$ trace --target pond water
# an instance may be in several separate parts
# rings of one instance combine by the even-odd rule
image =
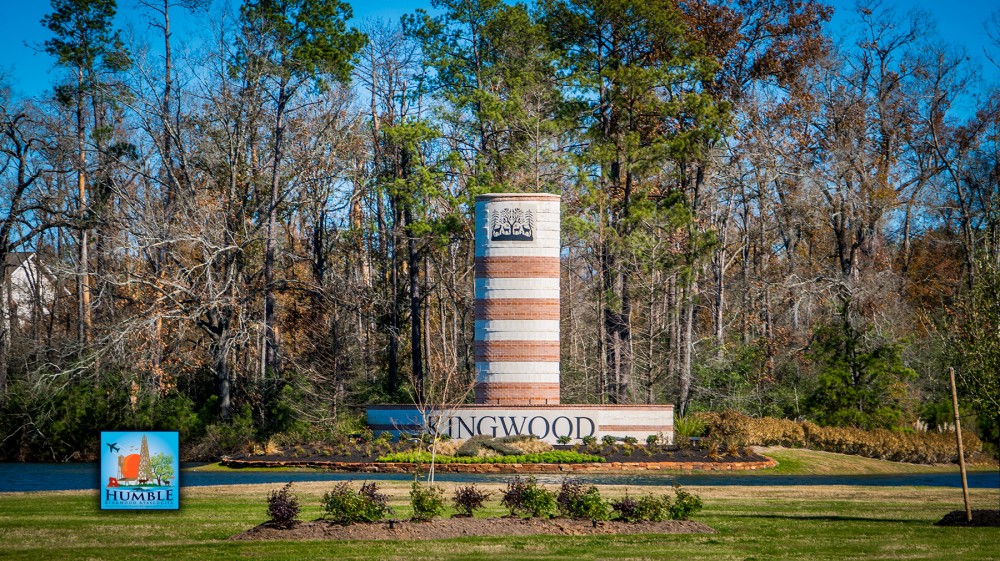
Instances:
[[[833,485],[961,487],[961,482],[957,470],[953,473],[818,476],[814,475],[777,475],[706,473],[671,475],[641,473],[587,474],[581,477],[588,482],[598,484],[631,485],[669,485],[675,481],[683,485],[752,486]],[[0,463],[0,492],[97,489],[99,484],[98,464],[94,463],[54,464],[26,464]],[[183,464],[179,480],[183,487],[316,481],[370,480],[385,481],[411,481],[413,476],[408,474],[333,473],[318,471],[273,472],[265,471],[192,471],[198,464]],[[504,483],[511,475],[439,473],[435,478],[440,481],[455,482]],[[969,486],[975,488],[1000,488],[1000,474],[993,472],[970,472],[968,476]],[[540,483],[561,483],[564,475],[535,475]]]

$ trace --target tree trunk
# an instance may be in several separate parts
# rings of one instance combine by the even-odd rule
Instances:
[[[415,237],[411,229],[413,218],[411,210],[407,207],[405,211],[406,230],[407,238],[409,293],[411,348],[411,364],[413,376],[414,389],[417,402],[423,404],[425,399],[424,390],[424,373],[422,355],[422,330],[421,299],[419,277],[420,257]]]
[[[277,229],[277,209],[279,201],[280,175],[280,167],[282,158],[284,125],[283,120],[287,97],[287,88],[283,84],[279,90],[275,120],[274,152],[266,234],[264,272],[265,307],[264,322],[264,372],[260,373],[263,379],[267,370],[274,372],[279,371],[279,361],[277,340],[275,330],[276,302],[274,280],[274,269]]]
[[[91,317],[88,243],[88,237],[89,221],[87,204],[86,179],[85,127],[83,109],[83,92],[84,86],[83,67],[77,69],[77,83],[76,110],[78,153],[77,169],[78,181],[78,200],[77,205],[81,223],[79,235],[77,287],[78,293],[78,317],[77,334],[78,342],[82,345],[88,343],[91,330]]]

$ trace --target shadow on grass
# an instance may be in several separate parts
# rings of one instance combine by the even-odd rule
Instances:
[[[767,514],[727,514],[726,517],[737,518],[748,518],[765,519],[788,520],[826,521],[831,522],[867,522],[903,523],[930,524],[926,521],[909,519],[882,518],[849,516],[821,515],[789,515]]]

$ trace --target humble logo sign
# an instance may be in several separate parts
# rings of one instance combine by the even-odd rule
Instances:
[[[101,488],[101,509],[120,510],[179,509],[179,440],[177,432],[136,431],[132,432],[101,432],[102,449],[100,466]]]

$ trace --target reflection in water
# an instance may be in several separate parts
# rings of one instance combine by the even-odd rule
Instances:
[[[685,485],[742,486],[832,485],[961,487],[957,471],[953,473],[878,475],[818,476],[703,474],[666,475],[645,473],[587,474],[580,476],[589,483],[638,486],[647,485],[670,485],[675,481]],[[25,491],[98,489],[98,464],[83,463],[71,464],[22,464],[0,463],[0,492]],[[200,464],[183,464],[180,479],[181,487],[245,484],[257,484],[314,481],[372,480],[385,481],[411,481],[414,477],[409,474],[332,473],[318,471],[292,472],[244,471],[210,472],[189,471]],[[512,475],[438,473],[435,479],[445,482],[505,483]],[[973,472],[969,474],[970,488],[1000,488],[1000,474],[993,472]],[[537,481],[547,484],[559,484],[566,476],[559,474],[536,474]]]

